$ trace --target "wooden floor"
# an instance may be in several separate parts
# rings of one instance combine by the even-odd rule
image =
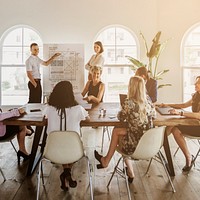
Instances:
[[[195,200],[200,199],[200,161],[198,157],[195,167],[192,170],[189,175],[183,175],[181,169],[184,165],[185,161],[181,151],[178,151],[177,155],[173,158],[176,175],[173,180],[174,185],[176,189],[176,193],[172,193],[171,188],[162,165],[154,160],[153,162],[148,175],[144,175],[149,161],[136,161],[132,163],[135,171],[136,177],[130,187],[132,199],[141,200]],[[19,167],[17,163],[17,158],[12,146],[8,143],[0,144],[0,166],[4,173],[7,179],[4,183],[0,173],[0,200],[20,200],[27,199],[29,200],[36,199],[36,190],[37,180],[36,173],[31,177],[26,177],[25,174],[27,163],[20,162],[22,163]],[[94,149],[100,150],[101,145],[102,129],[82,128],[83,138],[84,145],[92,167],[92,172],[94,195],[95,200],[120,200],[128,199],[125,180],[117,175],[115,175],[108,191],[106,186],[111,175],[113,168],[120,155],[116,153],[108,168],[99,170],[96,169],[97,162],[95,161],[93,153]],[[83,158],[80,162],[75,164],[73,168],[73,176],[77,181],[79,185],[75,188],[70,188],[68,192],[64,192],[60,188],[59,176],[62,171],[62,167],[58,165],[52,165],[51,163],[45,162],[44,166],[45,180],[45,187],[40,186],[40,199],[57,200],[62,200],[66,199],[73,200],[79,199],[81,200],[90,199],[89,183],[87,173],[86,162]],[[198,147],[196,142],[190,140],[188,144],[192,152],[194,155]],[[170,136],[170,145],[172,153],[174,153],[177,147],[172,136]],[[106,153],[109,143],[107,133],[105,136],[104,154]],[[33,136],[26,138],[27,146],[30,148]],[[17,145],[16,141],[13,142]]]

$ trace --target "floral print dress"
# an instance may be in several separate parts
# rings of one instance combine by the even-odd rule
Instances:
[[[130,100],[126,99],[123,106],[122,105],[122,109],[118,114],[118,119],[121,121],[126,121],[127,123],[127,134],[121,137],[120,138],[119,145],[121,150],[124,154],[129,155],[133,154],[140,139],[146,130],[152,128],[153,124],[152,120],[155,116],[155,109],[148,97],[147,101],[148,99],[146,106],[146,114],[144,122],[140,120],[139,107],[137,103],[132,100]]]

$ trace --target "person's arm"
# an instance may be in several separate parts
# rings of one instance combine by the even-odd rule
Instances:
[[[32,71],[27,71],[27,75],[30,81],[35,88],[37,87],[37,84],[32,75]]]
[[[170,106],[170,107],[178,109],[190,107],[192,104],[192,99],[184,103],[177,104],[173,104],[169,103],[171,104],[167,104],[161,103],[163,104],[157,104],[157,106],[161,107],[165,107]]]
[[[23,108],[18,108],[20,109],[14,108],[16,109],[12,109],[12,110],[0,113],[0,121],[4,121],[2,120],[10,118],[13,117],[17,117],[21,115],[19,114],[23,114],[25,112]]]
[[[52,63],[54,59],[61,55],[61,53],[55,53],[49,60],[45,61],[42,62],[42,65],[47,66]]]
[[[92,66],[90,64],[91,60],[93,59],[94,55],[90,58],[90,59],[85,66],[85,69],[90,71],[90,70]]]
[[[92,95],[87,96],[89,97],[84,98],[85,100],[94,102],[95,103],[100,103],[104,94],[105,88],[104,82],[103,84],[102,82],[99,88],[99,91],[97,97],[96,97]]]
[[[174,109],[170,111],[171,114],[183,116],[187,118],[200,119],[200,112],[187,112],[181,111]]]
[[[89,85],[91,81],[88,81],[85,86],[81,94],[82,94],[83,98],[85,96],[89,89]]]

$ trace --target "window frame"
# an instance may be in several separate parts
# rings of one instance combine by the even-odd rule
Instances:
[[[4,32],[0,38],[0,52],[1,50],[0,57],[0,72],[1,76],[0,77],[0,84],[1,82],[0,92],[1,96],[0,97],[0,105],[2,106],[10,106],[10,104],[4,104],[2,105],[3,101],[2,88],[2,76],[3,68],[10,67],[15,69],[23,67],[25,67],[25,56],[24,58],[25,53],[24,49],[30,47],[30,44],[25,46],[24,41],[25,36],[24,29],[29,29],[33,31],[37,35],[38,35],[43,45],[43,41],[41,36],[39,32],[32,27],[31,27],[27,25],[16,25],[9,28]],[[5,47],[19,47],[21,48],[22,58],[22,63],[18,64],[6,64],[2,63],[3,61],[3,48]],[[3,44],[8,35],[13,31],[18,29],[22,29],[19,31],[22,31],[22,40],[20,45],[19,46],[15,45],[5,45]],[[14,106],[21,106],[17,104],[15,105],[11,105]],[[28,97],[27,100],[28,102]],[[40,47],[41,49],[41,46]]]

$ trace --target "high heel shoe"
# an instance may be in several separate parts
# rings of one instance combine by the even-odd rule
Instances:
[[[101,158],[104,156],[100,155],[95,149],[94,154],[95,158],[101,163],[96,165],[97,166],[97,170],[98,169],[106,168],[102,165]]]
[[[65,172],[62,172],[60,175],[61,186],[60,186],[62,190],[67,191],[70,189],[66,186],[65,181],[65,177],[66,179],[65,174]]]
[[[183,172],[189,172],[193,166],[194,165],[195,167],[195,162],[194,157],[195,156],[191,155],[192,156],[192,160],[190,166],[185,165],[182,169]]]
[[[26,154],[19,150],[17,153],[18,163],[19,166],[20,162],[20,157],[23,157],[24,161],[28,160],[30,156]]]
[[[66,180],[68,180],[69,184],[69,185],[71,188],[75,188],[77,185],[77,181],[74,181],[71,176],[71,169],[69,168],[65,168],[64,171]]]

